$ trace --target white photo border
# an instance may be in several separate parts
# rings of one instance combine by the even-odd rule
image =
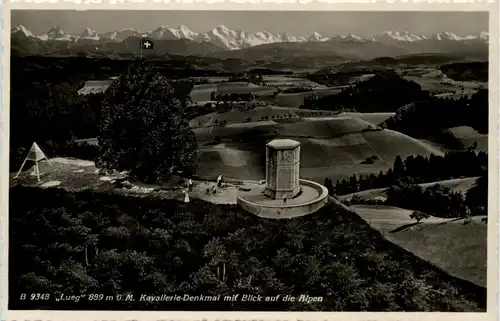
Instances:
[[[499,166],[498,150],[499,146],[499,52],[499,3],[494,1],[446,0],[384,1],[361,0],[357,1],[303,1],[267,0],[260,1],[228,0],[183,0],[119,1],[115,0],[107,1],[90,0],[78,1],[37,0],[27,1],[11,1],[3,4],[2,43],[2,64],[0,70],[3,86],[0,125],[2,152],[0,158],[0,222],[2,229],[0,233],[1,250],[0,254],[1,274],[1,319],[6,321],[17,320],[147,320],[155,321],[165,320],[194,320],[198,321],[211,320],[246,320],[250,321],[265,320],[344,320],[348,321],[361,320],[382,320],[386,321],[407,320],[445,321],[478,320],[498,320],[498,258],[499,228],[498,224]],[[269,10],[278,11],[489,11],[489,47],[489,138],[488,153],[489,157],[488,200],[488,229],[487,288],[487,312],[480,313],[410,312],[247,312],[198,312],[162,311],[158,312],[144,311],[76,311],[8,310],[8,192],[9,138],[10,28],[11,10],[32,10],[198,10],[225,10],[238,11],[242,10],[257,11]]]

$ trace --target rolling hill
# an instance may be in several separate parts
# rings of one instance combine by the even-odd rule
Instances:
[[[375,205],[354,205],[349,208],[355,212],[374,228],[380,231],[388,240],[421,258],[441,268],[454,276],[474,283],[481,286],[486,287],[487,261],[487,224],[481,221],[482,217],[474,217],[469,224],[464,224],[464,219],[445,219],[432,217],[417,224],[409,216],[412,211],[395,207]]]
[[[301,177],[321,182],[328,176],[334,180],[360,174],[379,173],[379,170],[389,170],[397,154],[404,158],[410,155],[442,155],[442,152],[427,144],[400,133],[390,130],[364,131],[372,124],[357,117],[338,116],[306,117],[305,113],[318,111],[312,111],[274,107],[262,107],[250,111],[240,112],[236,111],[219,114],[215,113],[199,117],[191,121],[200,146],[198,153],[198,175],[214,177],[220,174],[230,177],[248,180],[264,180],[265,143],[274,138],[291,138],[301,142]],[[377,155],[378,160],[371,164],[362,164],[363,160]],[[213,126],[216,119],[219,124],[223,119],[229,123],[224,126]],[[245,119],[252,116],[252,122],[245,124]],[[258,119],[268,116],[262,122]]]
[[[488,151],[488,135],[479,133],[478,131],[469,126],[459,126],[446,129],[442,131],[436,135],[436,140],[444,142],[448,144],[448,145],[456,147],[458,149],[463,149],[468,148],[472,146],[477,143],[476,149],[480,151]]]

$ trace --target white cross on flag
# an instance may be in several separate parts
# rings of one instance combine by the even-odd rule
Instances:
[[[143,49],[150,50],[154,49],[154,44],[150,39],[146,38],[141,38],[141,48]]]

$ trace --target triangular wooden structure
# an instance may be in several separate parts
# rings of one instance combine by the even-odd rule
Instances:
[[[52,167],[52,165],[50,161],[43,152],[36,142],[34,142],[22,164],[20,169],[15,177],[16,178],[19,176],[26,163],[26,161],[32,161],[35,163],[34,172],[37,176],[37,180],[40,181],[40,173],[38,164],[39,162],[40,161],[45,159]]]

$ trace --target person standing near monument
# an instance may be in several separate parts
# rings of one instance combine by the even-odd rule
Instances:
[[[217,187],[221,187],[222,183],[222,175],[219,174],[217,178]]]
[[[193,186],[193,182],[192,179],[188,179],[187,183],[187,187],[189,191],[191,191]]]
[[[190,201],[189,192],[187,188],[183,190],[184,194],[184,201],[185,203],[189,203]]]

